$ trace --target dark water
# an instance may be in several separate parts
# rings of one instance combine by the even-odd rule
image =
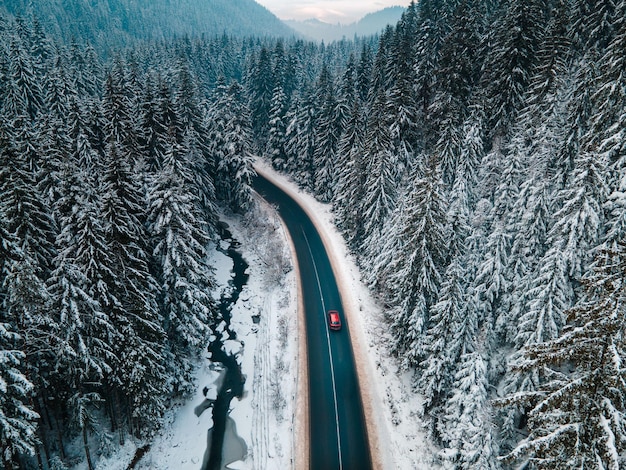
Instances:
[[[219,224],[219,234],[221,239],[229,243],[228,249],[217,248],[233,260],[233,276],[229,283],[229,287],[220,300],[219,307],[221,315],[226,325],[223,331],[214,330],[213,334],[217,338],[208,348],[213,362],[219,362],[224,366],[223,381],[219,388],[216,400],[212,404],[213,427],[208,433],[208,447],[204,457],[202,470],[222,470],[223,451],[226,431],[235,428],[229,416],[230,401],[235,397],[242,398],[245,380],[235,356],[224,351],[224,342],[237,339],[235,332],[230,329],[232,307],[237,301],[243,288],[246,284],[249,276],[246,272],[248,265],[239,251],[237,251],[240,245],[232,236],[226,224]]]

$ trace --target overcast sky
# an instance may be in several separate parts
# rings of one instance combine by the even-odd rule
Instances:
[[[408,6],[411,0],[255,0],[260,4],[264,6],[281,19],[286,20],[291,19],[302,20],[314,18],[331,23],[341,23],[348,24],[360,19],[368,13],[380,10],[390,6]]]

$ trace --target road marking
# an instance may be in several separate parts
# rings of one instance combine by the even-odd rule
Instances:
[[[323,310],[324,320],[326,328],[326,333],[330,362],[332,383],[336,426],[339,458],[339,469],[342,470],[342,458],[338,413],[338,407],[334,369],[332,352],[327,318],[326,317],[327,313],[317,268],[308,238],[302,227],[301,229],[310,254],[313,265]]]

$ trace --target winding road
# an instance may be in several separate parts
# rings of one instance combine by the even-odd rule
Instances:
[[[367,470],[373,468],[369,449],[365,421],[350,338],[349,325],[343,312],[340,295],[329,259],[317,230],[302,208],[282,190],[262,176],[257,176],[252,186],[266,201],[275,206],[290,233],[296,253],[301,280],[301,289],[306,326],[309,385],[309,468],[313,470]],[[343,325],[340,331],[330,331],[326,317],[328,310],[336,310],[340,313]]]

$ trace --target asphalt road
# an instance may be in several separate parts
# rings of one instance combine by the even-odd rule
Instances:
[[[301,277],[303,302],[305,310],[309,376],[310,454],[310,470],[329,470],[342,469],[367,470],[372,468],[365,423],[352,350],[349,335],[349,326],[344,315],[339,293],[327,254],[318,233],[310,220],[298,204],[280,189],[260,175],[254,180],[253,187],[263,198],[276,207],[290,234],[294,244]],[[342,321],[342,329],[334,332],[328,328],[327,310],[338,310]]]

